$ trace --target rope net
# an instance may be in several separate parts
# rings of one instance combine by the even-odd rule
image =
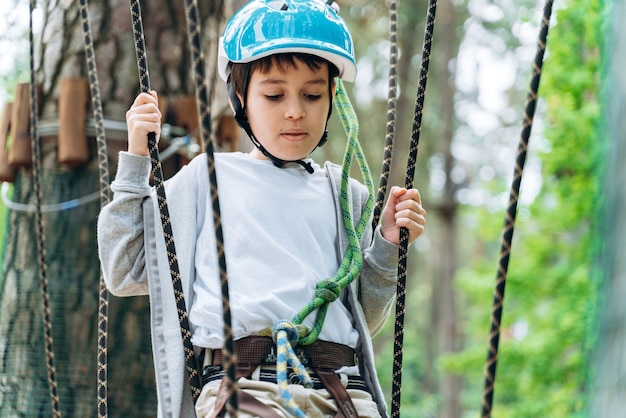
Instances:
[[[101,204],[96,200],[66,210],[44,212],[42,217],[46,238],[47,271],[51,328],[54,348],[57,388],[61,417],[96,416],[96,351],[97,339],[98,293],[100,275],[96,241],[96,220]],[[0,416],[51,417],[51,409],[46,356],[44,351],[40,280],[37,263],[36,225],[34,212],[10,210],[7,218],[5,246],[1,261],[0,282],[0,400]],[[113,298],[110,302],[109,357],[109,416],[156,417],[156,401],[149,330],[149,310],[147,297]],[[70,171],[56,166],[52,168],[46,159],[41,175],[43,204],[63,202],[91,193],[98,187],[98,170],[94,164],[84,168]],[[35,205],[30,170],[21,170],[16,177],[11,201]],[[45,148],[49,142],[44,140],[42,144]]]

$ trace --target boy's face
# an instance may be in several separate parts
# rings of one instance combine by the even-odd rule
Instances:
[[[329,95],[329,71],[325,63],[315,71],[302,62],[296,59],[296,67],[286,65],[282,68],[273,65],[268,73],[254,71],[250,77],[246,107],[246,112],[252,131],[257,139],[272,155],[284,160],[297,160],[305,158],[315,149],[323,134],[331,101]],[[252,153],[256,158],[267,159],[256,147]]]

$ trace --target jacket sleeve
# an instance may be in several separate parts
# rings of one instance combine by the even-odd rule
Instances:
[[[359,300],[363,309],[370,334],[373,336],[379,332],[390,313],[395,299],[397,287],[398,246],[387,241],[382,236],[379,225],[374,232],[371,244],[367,247],[362,248],[364,261],[359,281]]]
[[[117,174],[111,185],[111,189],[114,194],[113,200],[102,209],[98,218],[97,233],[99,254],[104,280],[110,292],[117,296],[131,296],[148,294],[148,287],[145,263],[144,218],[142,205],[145,199],[150,199],[151,188],[149,184],[149,178],[151,166],[149,157],[133,155],[126,152],[120,152]]]
[[[382,237],[379,225],[373,232],[370,219],[361,239],[361,245],[363,256],[363,264],[358,283],[358,296],[367,324],[370,334],[373,336],[379,332],[389,315],[395,299],[397,287],[398,246],[389,242]],[[369,195],[367,189],[361,184],[354,181],[352,187],[352,204],[354,213],[362,213]],[[355,216],[355,223],[359,218]]]

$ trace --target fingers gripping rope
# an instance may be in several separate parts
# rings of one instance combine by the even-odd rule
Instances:
[[[400,233],[398,271],[396,298],[396,307],[394,329],[394,342],[391,401],[391,418],[400,417],[402,367],[405,307],[407,274],[408,240],[409,236],[407,228],[402,227]],[[416,97],[412,130],[405,180],[405,188],[413,187],[415,169],[418,151],[425,95],[434,29],[437,0],[429,0],[426,25],[422,50],[422,57],[420,65],[418,87]]]

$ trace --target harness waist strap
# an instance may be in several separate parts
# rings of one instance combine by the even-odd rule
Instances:
[[[325,341],[317,341],[307,346],[297,345],[294,350],[305,367],[332,369],[336,370],[346,366],[353,366],[357,364],[357,359],[355,350],[343,344]],[[276,364],[276,345],[271,337],[252,336],[242,338],[234,342],[237,365],[251,364],[256,365],[271,365]],[[214,366],[222,366],[224,359],[222,349],[205,349],[205,363]]]

